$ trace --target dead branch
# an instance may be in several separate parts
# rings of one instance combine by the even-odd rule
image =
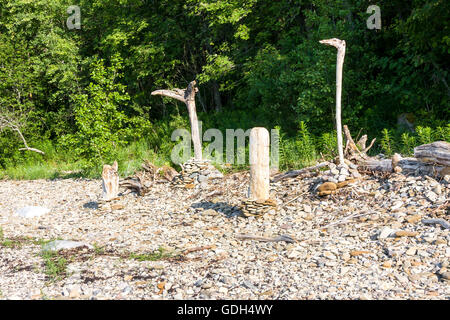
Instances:
[[[446,229],[450,229],[450,223],[443,219],[424,219],[423,218],[422,223],[427,224],[438,224],[442,226],[442,227]]]
[[[192,141],[194,146],[194,151],[195,159],[200,160],[202,159],[202,153],[198,121],[195,102],[195,95],[198,90],[195,86],[196,86],[196,80],[191,81],[186,89],[177,89],[177,88],[170,90],[156,90],[151,93],[151,95],[159,95],[169,97],[185,103],[187,107],[190,121]]]
[[[17,133],[23,142],[25,146],[25,148],[19,148],[20,151],[30,151],[35,152],[41,154],[45,154],[44,152],[38,149],[29,147],[26,140],[23,135],[18,125],[13,123],[13,121],[3,116],[0,116],[0,130],[3,128],[8,128]]]
[[[321,168],[329,165],[329,161],[325,161],[314,166],[309,167],[298,170],[289,171],[285,173],[275,176],[272,180],[274,183],[279,181],[283,179],[289,178],[296,177],[301,174],[320,169]]]
[[[288,235],[283,235],[273,238],[244,234],[237,234],[235,237],[240,240],[254,240],[266,242],[278,242],[282,241],[290,243],[294,243],[298,241],[297,240]]]

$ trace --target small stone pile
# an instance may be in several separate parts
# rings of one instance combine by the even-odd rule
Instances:
[[[343,182],[350,179],[356,179],[361,178],[361,174],[357,171],[358,165],[354,164],[349,161],[349,162],[342,164],[337,165],[331,162],[328,166],[329,166],[330,170],[324,171],[322,178],[325,181],[332,182],[336,184],[340,182]]]
[[[197,160],[193,158],[181,165],[182,171],[179,175],[174,177],[172,184],[176,187],[194,188],[195,184],[200,184],[206,182],[207,180],[214,179],[223,178],[223,174],[214,167],[209,160]]]
[[[239,207],[244,216],[249,217],[254,216],[259,217],[266,213],[270,210],[272,209],[276,209],[277,206],[275,201],[271,199],[268,199],[264,201],[260,200],[255,200],[247,199],[242,201],[241,205]]]
[[[346,186],[351,183],[355,182],[363,176],[357,171],[358,166],[354,164],[349,161],[345,163],[337,165],[330,162],[328,166],[330,170],[323,172],[323,176],[321,177],[324,183],[319,186],[318,191],[319,196],[323,196],[332,194],[338,189]]]

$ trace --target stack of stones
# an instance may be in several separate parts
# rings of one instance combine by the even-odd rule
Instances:
[[[337,165],[331,162],[329,165],[330,170],[323,172],[323,176],[321,177],[324,183],[319,186],[318,190],[318,194],[321,196],[329,195],[333,193],[338,189],[346,186],[350,183],[354,183],[357,179],[361,178],[361,174],[357,170],[358,166],[354,164],[349,161],[345,163]]]
[[[247,199],[242,201],[241,205],[239,207],[244,216],[249,217],[251,216],[260,217],[267,212],[272,209],[276,209],[277,206],[275,201],[271,199],[268,199],[264,201],[260,200],[255,200]]]
[[[223,174],[214,167],[209,160],[197,160],[193,158],[182,165],[183,171],[177,176],[175,176],[172,182],[175,187],[180,187],[193,188],[196,184],[200,184],[204,183],[208,180],[213,179],[223,178]]]
[[[361,177],[361,174],[357,171],[358,166],[350,162],[345,163],[337,165],[333,163],[329,163],[329,168],[331,169],[324,172],[322,178],[325,181],[332,182],[336,184],[340,182],[343,182],[347,180],[353,179],[357,179]]]

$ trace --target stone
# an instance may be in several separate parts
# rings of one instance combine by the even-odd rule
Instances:
[[[405,253],[407,255],[412,256],[416,254],[417,250],[416,248],[412,247],[408,249]]]
[[[393,169],[394,172],[398,174],[402,172],[402,168],[399,166],[395,166]]]
[[[326,182],[319,186],[318,190],[319,192],[328,191],[333,191],[337,189],[337,185],[334,183],[330,182]]]
[[[391,207],[391,211],[394,211],[398,209],[403,206],[403,201],[399,200],[399,201],[394,202],[393,206]]]
[[[370,254],[371,252],[363,250],[354,250],[350,252],[350,254],[352,257],[366,254]]]
[[[420,221],[422,217],[422,216],[418,214],[418,215],[409,216],[404,219],[409,223],[415,224],[416,223]]]
[[[425,193],[426,198],[433,203],[437,201],[438,197],[437,194],[432,191],[427,191],[429,192]]]
[[[50,209],[44,207],[36,206],[27,206],[16,210],[15,215],[18,216],[25,218],[30,218],[39,217],[50,212]]]
[[[114,210],[121,210],[125,208],[126,207],[122,204],[118,203],[119,204],[115,204],[111,205],[111,209]]]
[[[385,239],[389,237],[394,231],[394,230],[388,227],[384,227],[381,231],[378,237],[378,239]]]
[[[400,230],[400,231],[395,232],[395,236],[398,237],[414,237],[418,235],[420,233],[416,232],[408,231],[404,230]]]
[[[94,249],[94,247],[86,243],[82,242],[73,241],[67,240],[55,240],[44,245],[43,247],[43,251],[58,251],[64,249],[72,249],[86,246],[90,249]]]

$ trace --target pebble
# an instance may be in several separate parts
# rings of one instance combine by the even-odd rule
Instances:
[[[19,209],[15,211],[15,215],[18,216],[25,218],[32,218],[39,217],[46,214],[50,212],[50,209],[44,207],[36,206],[28,206]]]
[[[230,173],[219,181],[208,179],[198,184],[194,182],[193,189],[176,187],[168,183],[151,183],[147,194],[143,197],[128,193],[110,203],[109,208],[124,207],[119,210],[102,211],[93,205],[101,194],[101,180],[64,179],[29,181],[0,181],[0,221],[5,239],[20,239],[20,246],[0,247],[0,283],[2,298],[37,299],[116,299],[293,299],[308,297],[312,299],[357,299],[361,297],[379,300],[393,299],[418,300],[430,298],[444,300],[448,298],[448,271],[450,233],[439,225],[424,225],[421,219],[445,218],[445,209],[438,209],[450,188],[445,180],[433,181],[420,177],[395,174],[379,177],[364,174],[350,186],[344,185],[329,196],[320,197],[309,189],[323,182],[321,174],[283,180],[271,186],[271,199],[277,202],[278,209],[259,218],[231,214],[246,196],[248,185],[248,172]],[[67,275],[61,280],[50,283],[41,255],[42,243],[55,239],[75,240],[88,246],[90,250],[67,250],[59,254],[67,260]],[[45,214],[36,219],[25,220],[15,214],[17,208],[27,207],[32,202],[51,209],[51,214]],[[297,240],[295,244],[237,239],[236,234],[270,237],[287,235]],[[344,167],[353,177],[356,171],[347,167],[330,166],[340,174]],[[438,197],[433,204],[426,195],[431,191]],[[361,217],[345,220],[353,214],[366,214]],[[182,253],[189,249],[194,250],[183,258]],[[328,181],[333,186],[332,180],[340,177],[332,175]],[[437,192],[436,185],[440,185],[441,193]],[[282,205],[301,195],[284,207]],[[329,223],[338,223],[325,229]],[[202,172],[194,177],[197,181]]]

